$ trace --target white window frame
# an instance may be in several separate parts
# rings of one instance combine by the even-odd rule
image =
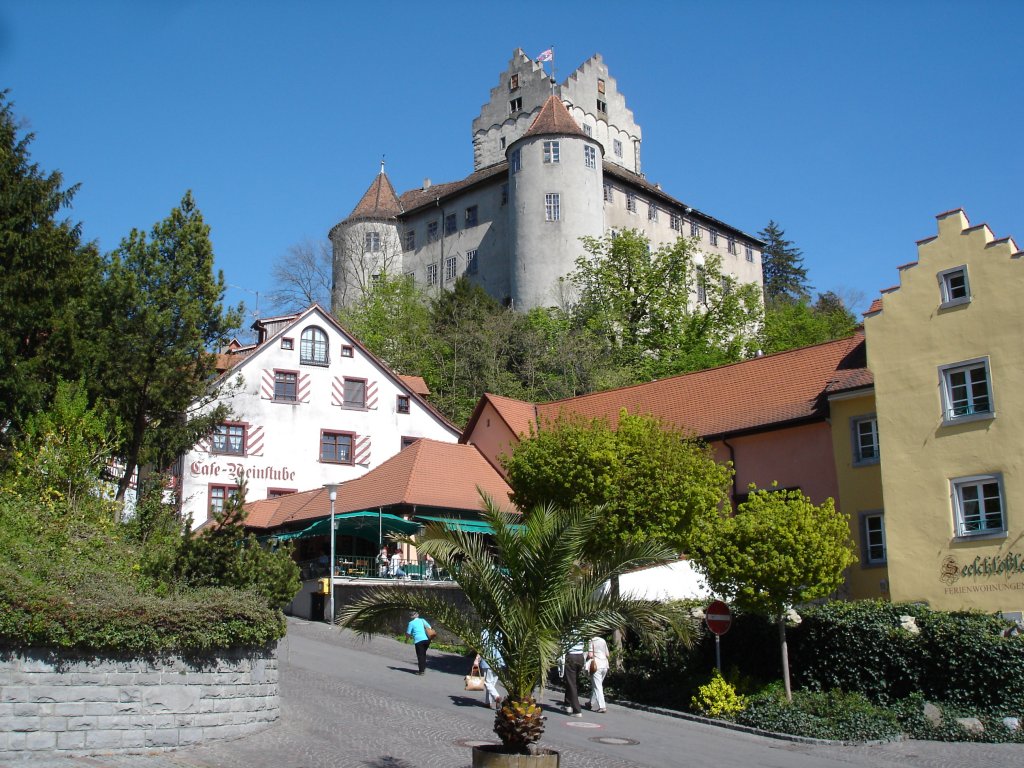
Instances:
[[[728,253],[735,255],[737,254],[737,242],[735,238],[730,236],[727,241],[727,249]]]
[[[648,202],[648,220],[652,222],[658,222],[658,208],[654,202]]]
[[[880,459],[880,449],[877,418],[876,414],[866,414],[850,418],[850,431],[852,446],[853,466],[864,466],[878,463]],[[871,442],[870,446],[874,455],[865,455],[865,444],[862,438],[866,436],[861,431],[862,426],[869,426]]]
[[[560,145],[558,140],[545,140],[543,143],[543,164],[559,164],[560,160]]]
[[[381,244],[380,233],[374,229],[369,231],[365,232],[364,243],[366,252],[376,252],[380,250]]]
[[[545,193],[545,220],[549,222],[555,222],[560,221],[560,193]]]
[[[635,214],[637,209],[637,199],[635,194],[631,192],[626,192],[626,207],[628,212]]]
[[[451,256],[446,258],[445,263],[445,278],[446,282],[454,281],[456,279],[457,265],[457,256]]]
[[[612,203],[614,200],[613,186],[609,183],[605,182],[603,186],[604,203]]]
[[[596,169],[596,151],[595,147],[588,145],[584,145],[585,167],[589,169]]]
[[[939,283],[941,300],[940,309],[970,303],[971,299],[970,285],[967,266],[963,265],[942,271],[936,275]],[[962,286],[957,284],[962,276]],[[962,292],[963,295],[955,295]]]
[[[431,263],[426,265],[426,281],[428,286],[433,286],[438,284],[438,267],[437,263]]]
[[[622,142],[618,139],[613,139],[613,151],[616,157],[623,158],[623,147]]]
[[[701,228],[700,224],[694,221],[690,221],[690,237],[692,238],[701,239]]]
[[[969,538],[1005,536],[1007,532],[1005,498],[1002,473],[989,473],[955,478],[950,480],[951,498],[954,516],[954,530],[956,538]],[[985,501],[985,485],[996,485],[999,518],[998,525],[988,526],[985,519],[987,515],[981,509]],[[968,489],[977,494],[977,498],[965,499],[964,493]],[[977,511],[971,510],[967,519],[969,504],[980,504]]]
[[[467,250],[465,255],[466,259],[466,274],[475,274],[478,269],[478,261],[477,257],[478,253],[477,249]]]
[[[593,133],[592,127],[588,124],[584,123],[582,127],[585,133],[588,137],[592,137]]]
[[[681,232],[682,226],[682,219],[680,215],[675,213],[670,213],[670,227],[672,230]]]
[[[702,266],[697,266],[696,272],[697,274],[697,283],[696,287],[697,293],[697,302],[703,304],[707,305],[707,292],[705,268]]]
[[[753,248],[749,245],[745,247],[745,257],[747,262],[753,263],[755,259],[754,260],[754,255]]]
[[[862,550],[864,557],[863,563],[867,566],[878,566],[887,564],[887,546],[885,529],[884,512],[873,510],[860,513],[860,526],[862,545]],[[881,548],[881,557],[872,555],[873,548]]]
[[[718,246],[719,233],[717,229],[713,228],[708,228],[709,240],[709,244],[712,246]]]
[[[942,407],[943,425],[995,418],[994,396],[990,366],[987,356],[943,366],[939,368]],[[971,377],[971,372],[984,371],[985,397],[975,396],[973,391],[977,383]],[[980,411],[976,403],[983,399],[987,400],[987,407]],[[955,376],[966,374],[964,382],[954,381]]]

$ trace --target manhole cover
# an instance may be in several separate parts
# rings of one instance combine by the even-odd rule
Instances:
[[[564,724],[569,727],[589,729],[598,729],[602,727],[602,726],[596,723],[589,722],[583,721],[568,721]]]
[[[470,739],[460,739],[453,742],[456,746],[469,747],[476,747],[481,746],[496,745],[500,743],[492,740]]]
[[[636,745],[640,742],[627,738],[617,737],[593,737],[588,740],[602,744],[619,746]]]

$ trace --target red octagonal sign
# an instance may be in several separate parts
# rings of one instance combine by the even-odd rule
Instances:
[[[708,627],[711,631],[717,635],[722,635],[726,633],[731,625],[732,619],[731,612],[727,604],[719,600],[715,600],[706,608],[705,615],[705,620]]]

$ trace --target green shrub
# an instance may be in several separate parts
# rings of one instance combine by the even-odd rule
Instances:
[[[691,700],[691,709],[695,712],[711,718],[732,720],[746,708],[746,698],[738,694],[735,688],[716,670],[709,682],[699,687],[698,692]]]
[[[915,739],[939,741],[973,741],[995,743],[1013,742],[1024,743],[1024,729],[1012,731],[1003,724],[1002,720],[1008,713],[1018,717],[1021,709],[1017,708],[1017,714],[1008,711],[996,712],[980,712],[946,704],[938,704],[942,715],[940,724],[934,725],[924,714],[925,696],[916,693],[892,706],[893,712],[897,716],[906,735]],[[974,717],[981,721],[985,731],[980,734],[965,729],[957,722],[957,718]]]
[[[864,741],[896,738],[903,730],[896,714],[871,703],[867,698],[858,693],[846,693],[836,690],[826,692],[794,691],[792,702],[787,702],[779,686],[774,686],[750,698],[746,709],[737,715],[736,722],[764,730],[813,738],[848,741]]]

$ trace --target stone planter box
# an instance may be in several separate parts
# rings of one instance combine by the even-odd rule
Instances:
[[[215,740],[234,738],[264,729],[280,717],[277,653],[276,648],[263,650],[227,651],[186,658],[171,656],[149,659],[133,657],[94,657],[82,655],[59,655],[45,649],[0,653],[0,760],[45,753],[57,756],[149,752]]]

